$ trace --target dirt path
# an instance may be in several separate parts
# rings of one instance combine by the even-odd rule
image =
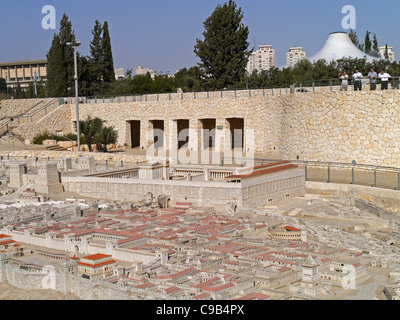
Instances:
[[[51,290],[30,290],[20,289],[12,286],[7,283],[0,282],[0,300],[80,300],[78,297],[70,294],[65,295],[59,292]]]

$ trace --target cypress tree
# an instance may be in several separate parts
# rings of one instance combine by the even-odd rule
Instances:
[[[388,46],[386,43],[385,48],[384,56],[385,60],[389,60],[389,57]]]
[[[372,44],[370,38],[370,33],[368,30],[366,33],[364,45],[364,52],[368,54],[372,53],[371,52]]]
[[[53,39],[52,44],[47,55],[48,64],[47,71],[46,94],[49,97],[62,97],[66,96],[67,90],[67,83],[66,78],[67,72],[65,67],[63,51],[61,45],[59,35],[55,34]]]
[[[72,24],[69,20],[68,16],[64,12],[64,14],[60,22],[60,29],[59,34],[60,42],[63,52],[66,71],[67,91],[67,96],[75,96],[75,91],[74,74],[75,76],[74,68],[74,64],[73,47],[66,44],[69,42],[73,43],[76,40],[74,32],[72,29]]]
[[[106,20],[103,25],[102,49],[102,53],[103,75],[103,81],[107,83],[112,83],[115,79],[115,75],[113,59],[111,44],[110,33],[109,35],[108,24]]]
[[[103,45],[102,36],[102,26],[100,22],[96,19],[94,28],[92,31],[93,38],[90,44],[90,60],[89,58],[90,66],[90,70],[92,81],[91,91],[95,94],[97,93],[101,93],[103,78],[103,68],[102,64],[103,60],[103,56],[102,43]]]
[[[248,27],[242,24],[243,14],[241,8],[237,9],[237,4],[232,0],[230,0],[222,6],[218,5],[212,14],[204,23],[204,33],[203,31],[204,40],[197,39],[194,51],[201,61],[199,64],[205,84],[209,89],[220,89],[225,88],[239,82],[244,77],[250,51],[248,51],[249,43],[247,40],[249,33]]]
[[[372,54],[373,56],[379,58],[380,56],[379,52],[379,48],[377,38],[375,33],[373,39]]]
[[[364,44],[361,44],[358,38],[358,36],[356,32],[351,29],[350,28],[349,37],[355,46],[362,51],[364,51]]]

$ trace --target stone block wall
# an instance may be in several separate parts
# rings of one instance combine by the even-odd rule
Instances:
[[[216,131],[221,141],[221,152],[230,136],[229,118],[244,118],[244,129],[251,129],[254,133],[254,152],[261,153],[279,151],[282,159],[294,160],[299,156],[299,160],[343,162],[351,163],[354,159],[359,163],[400,167],[400,121],[399,117],[400,109],[399,90],[379,91],[343,92],[325,90],[321,91],[283,95],[259,94],[249,95],[245,90],[246,96],[241,97],[223,92],[223,96],[200,99],[200,93],[196,99],[155,100],[150,98],[146,101],[79,105],[81,118],[89,116],[102,118],[109,124],[115,126],[119,133],[119,143],[129,145],[131,137],[128,120],[141,120],[140,146],[146,149],[152,142],[150,120],[164,120],[166,144],[173,147],[177,139],[176,120],[186,119],[190,121],[189,129],[190,133],[189,148],[201,149],[201,119],[215,119],[220,129]],[[73,107],[71,113],[72,119],[76,118]]]
[[[0,119],[4,117],[15,116],[25,113],[25,112],[33,107],[41,101],[43,101],[43,103],[47,103],[54,99],[51,98],[47,98],[49,99],[16,99],[2,100],[0,106],[1,106],[0,111]]]
[[[89,115],[107,121],[107,125],[113,125],[119,133],[118,144],[130,147],[132,139],[132,130],[138,130],[128,122],[140,120],[140,132],[133,133],[140,142],[140,149],[146,149],[153,144],[153,124],[158,120],[164,121],[164,143],[173,151],[177,146],[177,120],[189,120],[189,149],[196,151],[202,149],[202,126],[210,119],[215,119],[216,125],[217,151],[224,151],[231,137],[230,126],[234,121],[228,119],[239,118],[244,120],[245,148],[254,148],[255,153],[279,152],[282,159],[291,160],[322,161],[342,162],[351,163],[354,159],[360,164],[400,167],[400,90],[349,92],[331,91],[327,88],[316,88],[315,92],[288,94],[286,90],[250,90],[154,95],[130,98],[126,103],[123,98],[103,103],[84,103],[79,106],[80,120],[86,119]],[[74,122],[76,118],[76,106],[66,104],[42,119],[35,126],[21,125],[17,133],[25,137],[31,137],[41,131],[63,130],[63,132],[74,132]],[[254,146],[248,142],[247,130],[252,130],[254,134]]]
[[[274,97],[269,97],[267,102],[263,96],[254,96],[256,97],[200,99],[130,102],[112,103],[80,104],[80,119],[85,119],[89,116],[98,117],[106,121],[108,125],[113,125],[119,132],[118,144],[130,146],[131,142],[131,130],[129,122],[140,120],[140,147],[146,149],[153,144],[152,127],[150,120],[164,120],[165,145],[169,145],[171,149],[176,149],[178,132],[177,131],[177,120],[189,120],[189,148],[195,150],[199,149],[202,125],[200,119],[215,119],[219,129],[215,128],[217,134],[220,139],[221,148],[224,149],[225,141],[230,135],[228,119],[237,118],[244,119],[244,127],[253,130],[257,140],[255,152],[267,152],[279,147],[280,113],[278,98]],[[75,106],[71,106],[71,112],[72,122],[76,117]]]
[[[390,91],[348,92],[335,92],[299,94],[284,98],[280,151],[283,159],[296,159],[297,154],[301,160],[332,162],[342,162],[351,163],[354,159],[359,164],[365,164],[400,167],[400,96],[397,90]]]
[[[17,134],[25,139],[31,139],[35,136],[42,133],[47,132],[54,134],[57,132],[60,132],[64,135],[70,133],[75,133],[76,131],[71,120],[71,107],[68,105],[62,105],[57,108],[45,116],[35,123],[26,122],[22,124],[13,130],[14,133]]]

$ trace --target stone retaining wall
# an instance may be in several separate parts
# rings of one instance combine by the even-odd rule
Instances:
[[[176,120],[189,120],[189,151],[202,150],[203,144],[202,133],[203,125],[210,127],[209,118],[215,121],[215,139],[220,143],[215,146],[216,151],[224,151],[232,138],[231,128],[237,119],[243,119],[244,127],[244,148],[252,153],[260,153],[279,152],[282,159],[293,160],[297,158],[308,161],[341,162],[351,163],[354,159],[360,164],[400,167],[400,96],[398,90],[353,92],[321,91],[279,95],[279,88],[272,96],[272,90],[228,91],[209,93],[184,94],[179,100],[175,94],[170,100],[169,96],[153,95],[134,102],[126,102],[122,99],[101,103],[80,103],[79,108],[81,121],[89,116],[101,118],[116,128],[119,134],[118,143],[130,147],[132,143],[132,131],[138,130],[136,139],[140,138],[140,148],[146,150],[153,144],[153,127],[157,120],[164,120],[164,143],[172,150],[176,149],[179,124]],[[63,109],[63,113],[46,117],[40,124],[40,130],[53,131],[57,125],[75,131],[76,107],[72,104],[64,106],[70,110]],[[130,121],[140,120],[140,130],[131,125]],[[27,127],[21,129],[20,135],[25,130],[30,135],[36,130]]]
[[[398,89],[389,91],[337,92],[312,92],[278,96],[260,95],[247,97],[156,101],[86,104],[80,104],[80,116],[82,120],[89,116],[102,118],[109,124],[115,126],[119,133],[119,143],[129,145],[131,136],[128,120],[141,120],[140,147],[146,149],[152,144],[152,127],[151,120],[164,120],[164,126],[166,145],[173,146],[177,139],[176,119],[189,119],[189,149],[201,149],[201,139],[202,119],[216,119],[216,133],[221,142],[218,151],[224,151],[225,143],[230,139],[228,118],[244,118],[244,130],[251,129],[254,133],[254,153],[266,153],[278,150],[283,159],[295,160],[298,156],[300,160],[342,162],[351,163],[354,159],[358,163],[387,166],[400,167],[400,98]],[[75,108],[71,105],[71,117],[75,120]],[[251,147],[245,133],[245,148]]]
[[[75,132],[75,128],[73,128],[71,120],[71,109],[69,105],[62,105],[45,116],[35,123],[26,123],[22,124],[13,130],[14,133],[26,139],[31,139],[37,135],[46,132],[46,131],[52,134],[56,134],[58,132],[63,135]]]

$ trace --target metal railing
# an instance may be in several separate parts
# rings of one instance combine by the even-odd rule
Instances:
[[[229,89],[209,91],[191,92],[139,94],[125,95],[109,95],[82,97],[79,98],[79,104],[86,104],[111,103],[136,102],[159,101],[191,100],[204,99],[239,98],[244,97],[269,96],[283,96],[293,94],[311,92],[338,92],[343,90],[342,85],[342,80],[338,78],[333,79],[306,80],[275,87],[266,87],[241,89]],[[391,77],[387,83],[387,90],[400,90],[400,77]],[[361,91],[370,91],[372,87],[371,88],[369,78],[363,77]],[[348,79],[347,91],[355,91],[354,79]],[[375,90],[379,91],[383,89],[381,79],[376,79]],[[66,104],[75,104],[75,98],[70,97],[68,98],[62,98]]]
[[[6,120],[0,124],[0,136],[8,132],[10,132],[10,128],[18,126],[24,123],[32,123],[38,121],[52,111],[56,109],[60,106],[57,102],[60,99],[56,98],[58,99],[53,99],[43,105],[40,105],[45,101],[41,100],[32,107],[20,114],[13,116],[4,117],[0,120]]]
[[[325,88],[326,92],[328,87],[328,91],[356,91],[359,87],[354,79],[350,78],[347,81],[347,85],[342,85],[343,79],[337,78],[335,79],[331,79],[313,80],[296,82],[292,87],[295,91],[294,93],[307,92],[311,92],[320,91],[320,88]],[[361,90],[357,91],[367,91],[396,90],[400,90],[400,77],[393,77],[389,78],[386,82],[378,78],[373,84],[366,76],[361,81]]]
[[[385,166],[351,163],[310,161],[290,160],[290,162],[297,165],[305,170],[305,177],[306,181],[334,183],[360,185],[394,190],[400,190],[400,168]],[[222,166],[225,163],[235,163],[239,166],[243,167],[248,163],[255,166],[281,161],[277,159],[267,159],[257,158],[253,159],[243,158],[236,158],[224,157],[221,163]]]

